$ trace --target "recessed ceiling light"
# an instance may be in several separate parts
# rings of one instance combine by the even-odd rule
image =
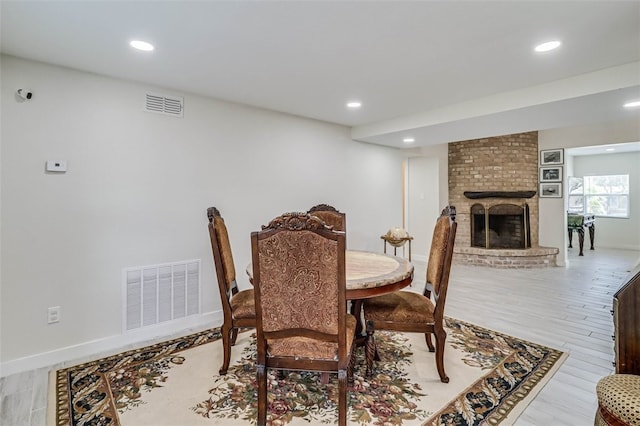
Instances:
[[[363,104],[359,101],[351,101],[347,103],[346,106],[351,109],[357,109],[361,107],[362,105]]]
[[[630,108],[639,107],[640,105],[640,100],[636,101],[632,101],[625,104],[624,105],[625,108]]]
[[[534,50],[537,52],[547,52],[553,50],[557,48],[561,45],[561,41],[550,41],[537,45]]]
[[[130,46],[131,46],[136,49],[144,51],[153,51],[155,47],[151,44],[147,42],[139,40],[134,40],[130,42]]]
[[[415,142],[415,138],[411,137],[405,137],[403,140],[404,143],[409,143],[407,144]]]

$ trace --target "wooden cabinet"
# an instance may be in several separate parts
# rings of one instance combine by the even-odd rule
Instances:
[[[613,304],[613,318],[615,330],[614,338],[615,342],[615,361],[616,373],[623,374],[633,374],[640,375],[640,263],[629,275],[624,283],[614,295]]]

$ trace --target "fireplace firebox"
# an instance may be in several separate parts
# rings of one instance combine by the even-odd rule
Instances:
[[[531,247],[531,234],[530,227],[529,206],[525,203],[519,205],[506,203],[494,205],[487,208],[482,204],[477,204],[471,205],[471,242],[472,247],[478,247],[490,249],[525,249]]]

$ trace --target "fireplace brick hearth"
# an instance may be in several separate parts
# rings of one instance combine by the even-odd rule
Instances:
[[[532,268],[556,266],[557,248],[539,247],[538,239],[539,229],[539,200],[537,192],[538,182],[538,132],[516,134],[450,143],[448,147],[449,177],[449,195],[451,205],[456,206],[458,227],[454,252],[454,262],[500,268]],[[521,235],[507,236],[498,234],[510,229],[520,229],[516,226],[503,226],[499,229],[489,229],[490,235],[486,240],[491,247],[491,241],[514,241],[521,238],[523,242],[518,248],[508,247],[494,248],[478,247],[478,235],[486,235],[486,230],[478,217],[474,220],[472,210],[498,211],[505,206],[525,212],[526,238]],[[478,234],[478,227],[482,227],[481,234]],[[521,229],[513,232],[524,232]]]
[[[506,269],[540,268],[556,266],[556,259],[559,251],[557,248],[543,247],[530,248],[525,250],[515,249],[484,249],[472,247],[456,247],[454,255],[454,261],[461,264],[483,266]]]

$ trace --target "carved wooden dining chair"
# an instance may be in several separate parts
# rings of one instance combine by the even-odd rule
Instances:
[[[319,217],[321,219],[329,226],[333,226],[333,230],[338,231],[342,231],[346,232],[346,214],[339,211],[331,205],[325,204],[318,204],[308,210],[308,214]]]
[[[254,290],[250,289],[239,291],[236,279],[235,267],[228,234],[224,220],[216,207],[210,207],[206,210],[209,221],[209,231],[217,279],[219,288],[224,319],[221,330],[224,354],[223,363],[219,371],[220,376],[226,374],[230,362],[231,346],[235,345],[238,329],[244,327],[255,327],[256,319],[254,299]]]
[[[444,365],[444,348],[446,337],[446,333],[444,329],[444,311],[454,244],[457,226],[455,219],[456,212],[454,206],[448,206],[442,212],[436,223],[433,235],[427,267],[425,288],[423,294],[407,291],[400,291],[364,300],[364,315],[367,332],[366,350],[367,366],[367,376],[372,373],[373,362],[377,355],[377,350],[374,339],[374,330],[386,330],[425,333],[426,342],[430,352],[435,351],[436,364],[439,375],[442,382],[448,383],[449,379],[445,372]],[[431,339],[431,334],[435,335],[436,344],[435,349]],[[431,298],[432,292],[434,297],[433,302]]]
[[[340,425],[346,425],[347,407],[347,385],[351,372],[351,353],[356,323],[355,317],[346,312],[345,239],[344,232],[333,231],[318,218],[305,213],[288,213],[274,219],[259,232],[253,232],[251,236],[254,291],[257,317],[257,341],[258,425],[265,425],[267,417],[267,369],[338,372],[338,416]]]

